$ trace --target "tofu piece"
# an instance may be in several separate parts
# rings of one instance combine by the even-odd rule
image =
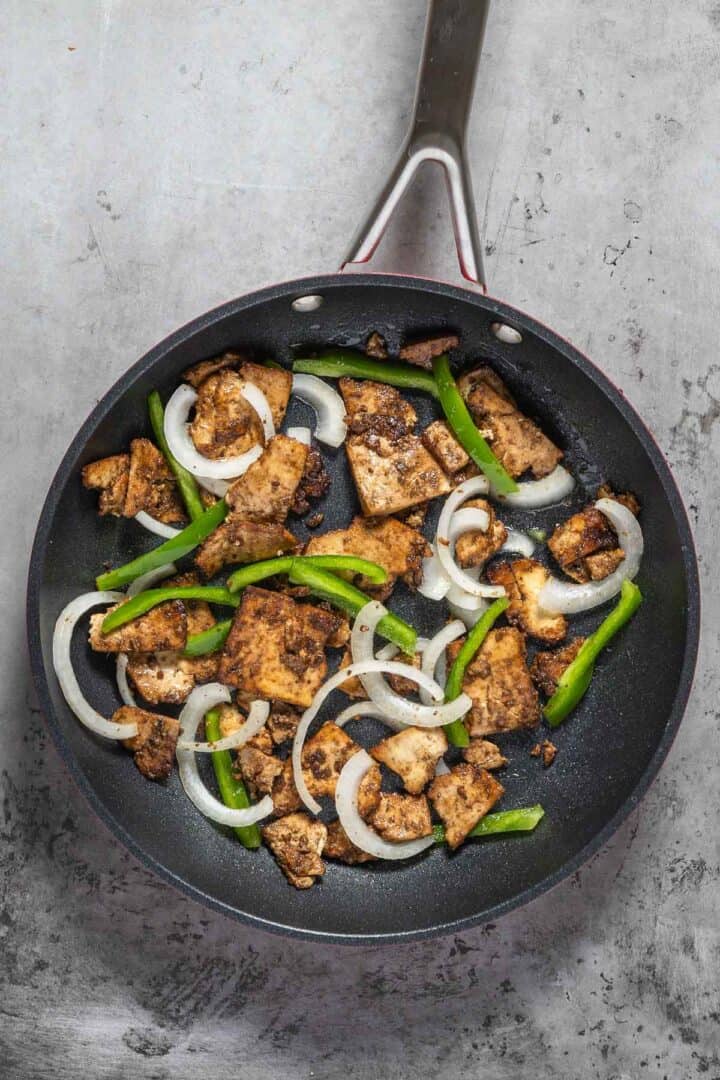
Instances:
[[[624,557],[623,551],[619,548],[617,535],[608,518],[593,506],[588,506],[556,527],[547,543],[549,550],[564,573],[577,582],[586,582],[590,580],[599,580],[614,570]]]
[[[248,468],[245,474],[233,483],[226,494],[226,502],[239,517],[259,522],[284,522],[293,502],[296,490],[302,479],[308,454],[308,447],[294,439],[284,435],[276,435],[268,443],[262,456]]]
[[[305,812],[291,814],[262,827],[262,836],[289,882],[298,889],[309,889],[326,870],[321,856],[327,837],[327,828],[323,823],[313,819]]]
[[[453,349],[458,347],[460,338],[455,334],[444,334],[431,336],[404,344],[400,349],[399,356],[401,360],[428,370],[432,370],[432,360]]]
[[[421,533],[393,518],[386,518],[375,521],[356,516],[348,528],[335,530],[311,538],[304,551],[308,555],[354,555],[377,563],[387,571],[387,581],[381,585],[374,585],[362,575],[356,576],[356,582],[359,587],[370,594],[385,599],[390,593],[398,577],[414,588],[422,581],[422,558],[431,554],[431,548]],[[352,580],[352,574],[343,574],[348,578]]]
[[[582,636],[573,639],[559,650],[537,652],[529,667],[531,676],[535,684],[547,697],[551,697],[555,692],[559,681],[565,670],[576,657],[586,639]]]
[[[417,415],[413,407],[400,393],[395,387],[370,380],[356,380],[342,376],[338,381],[338,387],[345,403],[348,424],[363,417],[385,417],[392,421],[399,434],[409,433],[413,431],[417,420]]]
[[[246,713],[249,708],[249,701],[244,701],[242,709],[238,702],[232,703],[222,703],[216,707],[219,714],[219,726],[222,739],[233,734],[241,728],[247,719]],[[265,753],[269,754],[273,753],[273,742],[266,726],[263,726],[258,733],[249,740],[245,745],[251,745]]]
[[[209,376],[198,386],[194,417],[189,426],[190,436],[198,452],[211,459],[221,459],[241,455],[254,446],[264,443],[263,427],[259,415],[241,393],[246,381],[234,370],[224,369]]]
[[[186,516],[175,479],[163,454],[147,438],[132,439],[130,447],[128,482],[123,516],[134,517],[139,511],[144,511],[163,523],[178,524],[186,521]]]
[[[429,507],[429,502],[425,502],[401,511],[395,517],[406,525],[419,531],[423,528],[427,515]]]
[[[231,513],[202,543],[195,553],[194,562],[205,578],[215,577],[225,565],[250,563],[284,554],[297,548],[297,538],[281,524],[273,522],[256,522],[243,517],[236,513]]]
[[[550,576],[546,568],[533,559],[523,558],[492,564],[487,568],[487,578],[493,584],[501,585],[505,588],[510,604],[505,613],[508,621],[518,626],[528,634],[536,639],[553,644],[557,643],[565,638],[567,631],[567,620],[562,614],[550,614],[541,609],[538,602],[538,596]]]
[[[633,493],[629,492],[615,493],[609,484],[603,484],[598,489],[596,495],[596,499],[607,498],[621,503],[637,517],[639,515],[641,507],[639,500]]]
[[[384,360],[388,359],[388,351],[386,342],[382,335],[377,331],[373,331],[368,337],[366,341],[364,350],[366,355],[375,359]]]
[[[280,759],[248,743],[241,747],[237,752],[236,766],[254,801],[258,801],[263,795],[271,794],[275,780],[282,773],[284,764]]]
[[[227,351],[219,356],[199,362],[184,371],[182,377],[183,382],[187,383],[197,390],[204,381],[210,376],[227,369],[236,369],[242,361],[249,359],[246,355],[233,351]]]
[[[586,557],[584,563],[590,580],[595,581],[601,580],[605,578],[615,571],[624,559],[625,555],[624,551],[620,547],[609,551],[600,552]]]
[[[373,812],[371,822],[372,826],[384,840],[396,842],[403,842],[428,836],[432,833],[432,825],[428,800],[424,795],[409,795],[381,793],[378,807]]]
[[[467,763],[489,770],[500,768],[506,765],[508,761],[494,742],[480,738],[470,740],[470,745],[462,750],[462,755]]]
[[[479,498],[470,500],[463,504],[463,508],[475,508],[485,510],[489,517],[488,529],[484,532],[480,530],[474,530],[463,533],[458,538],[455,544],[455,555],[456,561],[462,568],[475,567],[482,567],[488,560],[501,549],[507,538],[507,531],[503,523],[498,519],[492,506],[487,500]]]
[[[326,677],[327,667],[325,648],[336,627],[335,615],[313,605],[297,603],[288,596],[253,587],[248,587],[238,608],[220,660],[218,675],[219,681],[264,699],[277,699],[306,709]]]
[[[563,456],[562,452],[540,429],[534,422],[520,412],[509,393],[496,375],[486,368],[482,368],[461,380],[461,390],[466,397],[467,405],[478,427],[488,432],[487,438],[494,453],[508,473],[516,480],[529,470],[535,478],[541,478],[552,472]]]
[[[291,758],[287,758],[282,764],[282,769],[274,781],[271,793],[274,805],[273,816],[278,818],[291,813],[302,808],[303,805],[298,793],[294,780]]]
[[[491,630],[465,672],[462,688],[472,699],[472,707],[465,720],[470,736],[477,737],[536,725],[540,719],[540,702],[526,664],[525,640],[521,632],[511,626]],[[461,646],[461,640],[448,646],[448,661],[453,662]]]
[[[171,717],[161,716],[135,707],[123,706],[113,714],[112,721],[122,724],[136,722],[138,729],[137,735],[129,739],[123,740],[123,745],[133,753],[135,763],[139,771],[150,780],[158,781],[167,779],[172,770],[176,745],[180,730],[179,720]]]
[[[340,728],[331,722],[326,722],[314,735],[307,740],[303,748],[302,759],[303,772],[310,794],[317,798],[334,796],[337,782],[341,771],[346,762],[359,748],[357,743]]]
[[[117,454],[99,460],[84,466],[81,473],[83,486],[87,489],[99,491],[98,510],[99,515],[123,516],[129,476],[129,454]]]
[[[541,742],[534,745],[530,752],[530,756],[542,758],[543,764],[546,768],[552,764],[557,754],[557,748],[550,740],[546,739]]]
[[[363,851],[355,845],[350,840],[339,820],[334,820],[327,828],[327,838],[323,853],[324,857],[351,865],[358,865],[375,859],[375,857]]]
[[[462,843],[481,818],[488,813],[504,793],[504,787],[486,770],[465,762],[456,766],[447,774],[435,778],[429,790],[429,798],[443,823],[448,845],[453,851]]]
[[[243,380],[256,386],[266,397],[272,415],[275,428],[279,429],[283,422],[292,390],[292,373],[285,369],[266,366],[245,359],[238,367],[238,373]]]
[[[373,764],[368,770],[360,784],[358,790],[357,806],[359,814],[366,822],[370,823],[373,815],[380,805],[382,777],[381,770],[377,764]]]
[[[301,715],[300,711],[280,701],[273,701],[267,723],[267,728],[274,744],[280,745],[294,738]]]
[[[421,436],[423,444],[439,463],[446,474],[451,476],[467,466],[471,460],[468,454],[456,438],[444,420],[436,420],[425,428]]]
[[[311,508],[311,503],[322,497],[330,487],[331,481],[330,476],[325,467],[322,456],[316,448],[311,446],[308,451],[303,473],[299,484],[295,491],[291,507],[292,512],[298,515],[306,514]]]
[[[439,760],[447,750],[448,744],[444,731],[440,728],[433,729],[413,727],[409,727],[385,739],[369,750],[371,756],[401,777],[405,790],[411,794],[419,795],[434,776],[436,767]]]
[[[349,431],[346,443],[346,452],[363,513],[367,516],[387,516],[449,492],[450,485],[443,471],[416,436],[409,434],[394,436],[375,429],[370,425],[367,430],[354,434]]]
[[[187,613],[181,600],[163,602],[150,611],[108,634],[104,634],[101,629],[102,623],[106,615],[121,605],[113,605],[104,612],[97,612],[90,616],[89,643],[94,651],[109,653],[142,653],[184,650],[187,638]]]

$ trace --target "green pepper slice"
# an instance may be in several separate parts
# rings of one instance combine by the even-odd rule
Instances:
[[[207,586],[169,586],[142,591],[130,599],[121,603],[104,618],[102,625],[102,633],[108,633],[117,629],[161,604],[171,600],[202,600],[207,602],[236,607],[240,604],[240,598],[223,587]]]
[[[544,816],[545,812],[540,803],[532,806],[497,812],[488,814],[480,820],[468,834],[468,838],[478,838],[506,833],[519,833],[532,832]],[[445,843],[445,831],[442,825],[433,826],[434,839],[438,843]]]
[[[234,775],[232,758],[229,751],[215,751],[211,755],[213,766],[222,801],[228,808],[241,809],[249,808],[252,804],[243,782]],[[240,841],[247,849],[258,849],[262,842],[260,830],[257,823],[249,826],[237,827],[233,830]],[[214,709],[207,712],[205,719],[206,739],[211,742],[217,741],[221,738],[219,710]]]

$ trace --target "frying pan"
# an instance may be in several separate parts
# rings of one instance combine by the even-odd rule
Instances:
[[[667,465],[648,431],[618,389],[572,345],[531,317],[486,294],[464,141],[488,4],[474,0],[433,0],[430,6],[413,122],[390,178],[348,253],[346,266],[367,262],[416,169],[425,161],[440,163],[446,174],[463,287],[407,276],[344,272],[278,284],[230,302],[194,320],[152,349],[113,386],[85,422],[63,459],[45,502],[33,547],[29,579],[28,620],[32,666],[41,702],[60,752],[94,808],[119,839],[148,866],[199,901],[261,928],[344,943],[401,940],[459,930],[522,904],[570,874],[609,837],[641,798],[668,752],[688,699],[698,644],[699,595],[696,559],[685,510]],[[468,844],[453,856],[440,848],[411,862],[359,868],[330,865],[322,882],[304,893],[288,887],[268,851],[247,852],[222,829],[205,820],[183,796],[176,775],[163,787],[143,780],[125,751],[87,733],[67,709],[52,673],[51,642],[55,617],[72,596],[92,587],[93,577],[108,559],[119,564],[152,545],[133,521],[97,517],[93,495],[83,490],[78,477],[83,464],[119,450],[148,427],[144,399],[156,387],[167,398],[186,366],[236,346],[289,363],[296,346],[361,345],[371,330],[381,331],[391,347],[422,333],[455,330],[461,334],[458,369],[485,357],[508,383],[522,405],[563,449],[578,487],[565,506],[513,518],[513,524],[549,528],[591,498],[601,480],[641,495],[646,552],[638,580],[646,599],[632,623],[600,660],[590,693],[575,714],[553,737],[560,751],[552,769],[545,770],[527,753],[537,733],[517,733],[502,742],[509,759],[504,808],[542,802],[547,815],[534,834]],[[74,664],[88,696],[107,716],[118,706],[110,667],[76,635]],[[347,524],[358,507],[342,449],[328,456],[333,485],[321,508],[330,529]],[[427,635],[443,620],[434,605],[399,587],[392,606]],[[573,632],[586,633],[600,621],[597,611],[573,620]],[[432,417],[429,401],[411,396],[423,424]],[[307,422],[306,406],[292,402],[289,422]]]

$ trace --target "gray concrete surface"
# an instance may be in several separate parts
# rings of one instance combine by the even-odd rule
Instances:
[[[99,825],[59,764],[28,685],[22,626],[26,563],[37,514],[56,465],[78,425],[113,380],[147,347],[196,313],[270,280],[334,268],[405,127],[421,36],[422,1],[339,0],[334,4],[213,0],[68,0],[64,5],[8,0],[0,7],[2,425],[2,670],[0,862],[0,1075],[9,1078],[284,1078],[534,1077],[538,1080],[720,1077],[718,773],[718,452],[720,440],[719,281],[720,4],[704,0],[497,2],[491,17],[473,124],[472,157],[493,290],[536,314],[593,355],[640,410],[667,452],[691,509],[703,561],[706,633],[688,718],[651,793],[606,849],[571,880],[521,911],[463,937],[382,950],[326,948],[266,937],[207,912],[147,874]],[[446,218],[434,180],[421,190],[383,251],[381,265],[455,274]]]

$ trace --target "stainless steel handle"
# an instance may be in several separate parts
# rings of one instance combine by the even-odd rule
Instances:
[[[367,262],[375,251],[395,210],[419,167],[428,160],[439,163],[445,172],[458,258],[462,276],[485,291],[480,241],[471,180],[466,157],[466,135],[477,69],[490,0],[430,0],[414,107],[410,128],[388,179],[353,241],[342,266]]]

